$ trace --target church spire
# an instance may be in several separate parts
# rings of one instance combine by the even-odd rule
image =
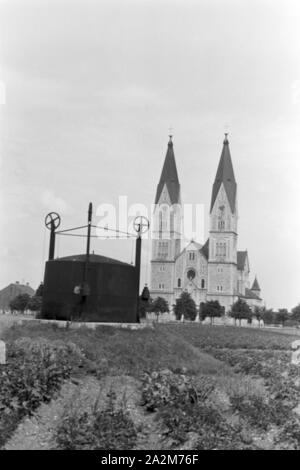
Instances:
[[[157,204],[161,195],[164,185],[166,185],[170,198],[172,204],[176,204],[180,202],[180,187],[176,165],[173,147],[172,135],[169,135],[169,139],[167,151],[161,175],[159,183],[157,189],[155,200],[155,204]]]
[[[251,288],[252,291],[258,291],[260,292],[261,290],[259,284],[257,280],[257,279],[256,275],[253,283],[253,284]]]
[[[229,134],[225,133],[225,137],[223,143],[223,147],[222,152],[213,187],[212,195],[210,212],[212,211],[214,204],[220,188],[223,183],[228,199],[232,213],[236,212],[235,211],[236,199],[236,191],[237,185],[235,180],[232,162],[229,147],[228,135]]]

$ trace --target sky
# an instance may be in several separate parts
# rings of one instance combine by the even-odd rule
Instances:
[[[48,252],[49,234],[44,225],[45,215],[52,210],[60,213],[62,220],[61,229],[86,224],[88,204],[92,200],[95,210],[101,203],[117,204],[119,196],[127,196],[128,204],[139,203],[149,207],[153,202],[167,147],[169,129],[171,125],[183,203],[204,204],[203,232],[208,234],[208,217],[212,186],[221,152],[224,132],[228,131],[232,159],[238,187],[239,232],[238,247],[248,250],[252,280],[256,273],[268,307],[290,309],[300,302],[299,183],[300,161],[300,6],[299,0],[171,0],[108,1],[74,0],[0,0],[0,206],[1,216],[0,239],[0,289],[14,281],[29,282],[35,289],[42,279]],[[92,250],[130,262],[134,253],[133,240],[92,240]],[[58,237],[56,255],[61,256],[85,251],[84,240]],[[150,242],[143,243],[142,283],[149,282]]]

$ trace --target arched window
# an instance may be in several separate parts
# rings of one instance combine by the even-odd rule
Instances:
[[[170,233],[172,234],[174,231],[174,214],[173,210],[170,214]]]
[[[178,287],[181,287],[181,280],[182,279],[178,278],[178,283],[177,281]]]
[[[216,257],[218,258],[222,258],[226,257],[226,242],[217,242],[216,245]]]
[[[224,230],[225,226],[225,224],[224,220],[219,220],[218,223],[218,229],[220,230]]]
[[[205,281],[203,278],[201,281],[201,288],[204,289],[205,287]]]

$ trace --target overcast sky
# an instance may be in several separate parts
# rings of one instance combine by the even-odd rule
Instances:
[[[51,210],[61,213],[63,228],[85,224],[88,203],[116,203],[119,195],[127,195],[129,202],[150,205],[153,201],[167,146],[169,127],[173,127],[175,153],[184,202],[205,204],[205,235],[208,231],[208,213],[212,186],[221,152],[224,132],[228,127],[231,152],[238,188],[239,224],[239,249],[248,249],[252,279],[257,274],[264,298],[270,307],[294,307],[300,300],[300,246],[299,181],[300,159],[300,0],[244,0],[152,1],[0,0],[0,79],[5,88],[5,102],[0,107],[1,203],[0,288],[16,280],[29,282],[35,289],[43,277],[44,263],[47,257],[49,232],[44,228],[44,216]],[[91,248],[97,252],[130,261],[132,256],[132,241],[115,242],[96,241]],[[57,252],[59,256],[85,251],[84,242],[60,238]],[[144,243],[142,281],[149,281],[146,265],[150,262],[149,245]]]

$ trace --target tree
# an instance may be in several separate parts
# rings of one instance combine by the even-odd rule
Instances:
[[[43,292],[44,288],[43,282],[41,282],[35,293],[35,296],[41,297],[43,296]]]
[[[235,319],[235,323],[236,325],[236,320],[239,320],[239,324],[241,327],[241,320],[244,319],[250,320],[251,316],[251,310],[248,304],[242,299],[238,299],[231,307],[230,316]]]
[[[264,324],[272,324],[274,323],[275,313],[273,310],[274,309],[265,309],[265,307],[262,311],[262,318],[264,322]]]
[[[157,297],[153,302],[151,307],[151,311],[155,313],[157,317],[157,322],[158,320],[158,318],[159,314],[167,312],[169,312],[169,307],[168,303],[165,299],[161,297]]]
[[[295,307],[293,308],[291,312],[292,314],[291,316],[292,320],[297,321],[295,322],[300,322],[300,303]]]
[[[42,297],[40,296],[35,295],[32,297],[30,297],[26,306],[26,309],[33,311],[38,311],[41,309],[42,303]]]
[[[139,310],[139,318],[145,318],[148,311],[150,311],[151,303],[152,305],[152,300],[150,296],[150,292],[146,283],[141,294],[139,297],[139,302],[138,306]]]
[[[142,296],[140,296],[139,299],[139,318],[144,318],[146,317],[147,307],[147,302],[145,302],[142,298]]]
[[[180,320],[182,316],[183,315],[185,319],[191,320],[194,321],[197,315],[197,310],[196,305],[190,294],[187,292],[182,292],[180,296],[176,301],[175,305],[173,306],[174,308],[174,312],[177,320]]]
[[[288,320],[290,315],[289,314],[288,310],[284,308],[280,308],[282,309],[279,309],[277,314],[276,315],[276,320],[284,326],[284,323]]]
[[[153,300],[150,296],[148,300],[147,300],[141,295],[139,298],[139,317],[142,318],[146,318],[146,316],[147,312],[151,312],[153,307]]]
[[[25,293],[24,294],[20,294],[13,299],[10,303],[10,307],[11,311],[20,311],[23,313],[26,309],[30,298],[29,294]]]
[[[217,317],[221,317],[224,313],[224,309],[220,304],[218,300],[214,301],[201,302],[200,305],[199,311],[201,320],[203,320],[207,317],[209,317],[211,321],[211,324],[213,324],[213,319]]]
[[[260,323],[263,318],[263,308],[258,306],[255,306],[253,314],[253,317],[257,317],[255,318],[259,321],[259,325],[260,327]]]

